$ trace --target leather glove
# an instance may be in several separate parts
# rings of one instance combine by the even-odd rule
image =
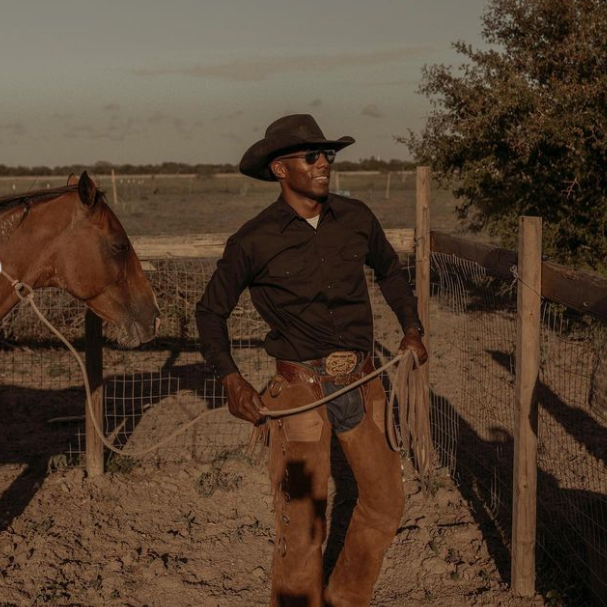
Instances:
[[[222,377],[221,382],[227,391],[228,407],[231,414],[236,417],[254,423],[258,423],[263,420],[263,416],[259,411],[263,406],[259,393],[238,372],[234,372]]]
[[[404,353],[407,349],[412,350],[417,355],[420,365],[424,364],[428,358],[428,354],[422,341],[420,332],[417,328],[411,327],[406,330],[403,338],[401,341],[399,348],[399,353]]]

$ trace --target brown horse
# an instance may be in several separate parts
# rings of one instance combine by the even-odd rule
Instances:
[[[34,191],[14,196],[0,198],[0,263],[8,275],[34,288],[49,287],[61,288],[82,301],[98,315],[118,326],[117,342],[126,347],[134,347],[153,338],[157,330],[159,311],[154,294],[142,270],[141,265],[119,220],[105,202],[104,197],[85,171],[78,180],[70,178],[66,187]],[[19,299],[5,276],[0,276],[0,320],[14,307]]]

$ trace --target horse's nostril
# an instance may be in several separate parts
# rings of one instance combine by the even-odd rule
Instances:
[[[154,324],[155,333],[157,336],[161,322],[160,318],[158,315],[155,319]]]

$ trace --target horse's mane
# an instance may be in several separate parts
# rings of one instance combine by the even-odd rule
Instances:
[[[7,209],[22,204],[37,202],[43,202],[57,198],[64,194],[71,192],[77,192],[79,186],[75,184],[48,189],[42,189],[34,190],[14,195],[0,197],[0,209]],[[104,197],[104,193],[100,190],[97,190],[96,197],[96,202]]]

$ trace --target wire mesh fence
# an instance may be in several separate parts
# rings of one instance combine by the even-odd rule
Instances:
[[[192,428],[146,457],[156,462],[215,459],[221,452],[244,447],[249,441],[251,426],[234,418],[226,410],[222,386],[202,360],[194,316],[195,308],[214,269],[216,259],[157,259],[145,261],[143,265],[159,303],[162,321],[157,339],[132,351],[117,348],[112,342],[112,327],[105,327],[106,340],[103,349],[104,395],[104,427],[107,437],[126,453],[153,446],[202,412],[210,412]],[[78,462],[84,456],[84,396],[79,368],[71,356],[38,321],[29,308],[22,304],[2,321],[0,355],[2,396],[15,420],[6,430],[7,438],[24,434],[16,427],[23,419],[19,411],[36,410],[31,423],[35,436],[43,435],[46,439],[34,441],[40,457],[65,456],[69,462]],[[274,363],[262,346],[268,329],[252,305],[249,294],[245,291],[228,322],[233,357],[242,373],[258,390],[262,390],[273,375]],[[84,349],[84,306],[58,290],[42,290],[37,295],[41,311],[73,342],[81,354]],[[369,271],[367,276],[374,321],[376,350],[380,359],[394,353],[399,342],[399,328]],[[13,459],[19,459],[19,448],[28,450],[25,440],[17,439]],[[412,260],[404,255],[403,264],[411,270]]]
[[[512,512],[515,396],[516,282],[506,283],[488,275],[482,266],[450,254],[432,253],[432,410],[435,444],[443,464],[448,466],[471,505],[478,523],[484,527],[494,557],[506,580],[509,576]],[[543,299],[542,312],[540,381],[537,388],[539,412],[538,437],[538,581],[545,594],[572,605],[607,605],[607,429],[603,386],[606,325]]]
[[[431,336],[432,428],[440,463],[450,469],[482,530],[504,579],[509,579],[513,481],[513,447],[515,392],[516,285],[490,277],[482,266],[451,255],[432,253]],[[607,330],[603,324],[544,300],[539,398],[538,505],[539,582],[543,590],[574,605],[607,605],[607,403]],[[159,339],[134,351],[121,350],[108,341],[104,346],[105,431],[115,445],[134,449],[149,447],[203,411],[211,412],[203,421],[149,457],[153,462],[212,459],[222,452],[243,447],[248,442],[250,426],[228,415],[221,386],[201,360],[193,311],[216,264],[212,259],[160,259],[143,262],[163,314]],[[34,449],[42,457],[78,460],[84,451],[84,397],[79,369],[68,353],[53,340],[23,304],[0,323],[0,378],[5,419],[2,429],[2,461],[17,462],[23,452]],[[245,292],[229,321],[234,358],[245,376],[260,390],[273,374],[273,363],[262,348],[266,329]],[[82,353],[84,306],[60,292],[51,290],[38,292],[39,306]],[[369,272],[370,296],[374,318],[375,350],[379,362],[394,353],[400,339],[400,329]],[[412,269],[411,257],[402,257],[407,268]]]

